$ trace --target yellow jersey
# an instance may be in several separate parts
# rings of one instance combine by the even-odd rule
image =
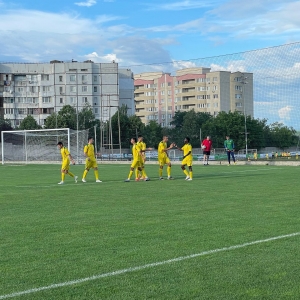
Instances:
[[[69,157],[70,153],[66,147],[62,147],[60,150],[63,162],[64,161],[69,160]]]
[[[136,143],[132,146],[132,150],[133,160],[140,160],[141,156],[140,153],[141,149],[139,144],[137,143]]]
[[[158,146],[158,158],[163,158],[167,157],[167,153],[163,150],[167,149],[167,143],[162,141],[161,141]]]
[[[137,144],[139,147],[141,151],[143,151],[141,154],[142,158],[143,157],[145,156],[145,152],[144,152],[146,149],[146,143],[142,141],[138,142],[137,143]]]
[[[180,149],[183,150],[183,155],[186,156],[185,158],[190,159],[192,159],[192,148],[191,144],[187,143],[189,144],[186,144]],[[190,152],[191,153],[187,156],[186,155]]]
[[[85,144],[84,151],[84,152],[90,160],[96,160],[95,155],[94,145],[92,144],[87,144],[86,146]]]

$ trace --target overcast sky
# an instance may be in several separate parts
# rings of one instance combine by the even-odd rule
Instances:
[[[91,59],[95,62],[110,62],[114,59],[120,66],[129,67],[135,72],[159,70],[172,72],[181,67],[203,66],[218,70],[237,70],[254,72],[255,79],[265,73],[271,72],[277,79],[272,81],[275,87],[281,85],[281,79],[275,85],[274,82],[286,71],[299,74],[300,66],[300,54],[299,45],[289,48],[285,47],[253,52],[249,51],[259,49],[294,43],[300,41],[300,1],[286,0],[253,0],[249,1],[233,0],[116,0],[61,0],[41,1],[25,0],[0,0],[0,62],[48,62],[54,59],[68,61],[74,59],[80,61]],[[290,103],[285,94],[289,91],[283,92],[279,99],[274,99],[275,95],[267,95],[263,86],[257,85],[255,92],[256,116],[263,117],[266,106],[271,101],[286,102],[274,109],[274,119],[290,124],[293,111],[300,120],[299,113],[294,109],[297,103]],[[284,79],[286,85],[293,85],[293,97],[299,99],[299,91],[294,88],[299,85],[299,77],[295,75],[291,80]],[[256,109],[263,104],[261,113]]]

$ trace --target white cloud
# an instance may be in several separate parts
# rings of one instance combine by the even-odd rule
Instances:
[[[102,56],[98,55],[98,53],[96,52],[92,52],[92,53],[85,55],[85,59],[94,61],[95,62],[110,63],[114,61],[114,62],[118,63],[122,62],[122,60],[117,58],[116,54],[114,53],[107,54]]]
[[[75,5],[80,6],[90,7],[96,4],[98,2],[95,0],[88,0],[84,2],[78,2],[74,3]]]
[[[238,61],[232,61],[226,64],[226,66],[224,66],[212,63],[210,66],[212,72],[213,71],[221,71],[238,72],[247,72],[245,67],[245,63],[244,61],[240,61],[236,60]]]
[[[300,20],[298,16],[298,13],[300,9],[300,1],[288,0],[284,1],[280,0],[267,0],[263,1],[259,0],[252,0],[241,4],[240,0],[230,0],[232,1],[227,1],[208,12],[206,17],[207,25],[211,25],[210,32],[219,32],[227,33],[231,36],[239,37],[241,39],[251,36],[262,37],[265,39],[267,36],[271,37],[279,34],[284,35],[290,34],[294,32],[300,33]],[[214,24],[209,20],[214,19]]]
[[[278,114],[281,120],[290,120],[290,113],[292,112],[293,108],[292,106],[287,106],[283,107],[278,110]]]

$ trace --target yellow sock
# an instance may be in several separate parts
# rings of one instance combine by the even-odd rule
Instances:
[[[167,168],[167,174],[169,178],[171,175],[171,168],[169,165]]]
[[[130,179],[133,173],[133,171],[131,169],[128,176],[128,179]]]
[[[189,173],[189,176],[192,180],[193,176],[193,172],[191,170]]]
[[[100,179],[99,178],[99,175],[98,170],[94,170],[94,172],[96,180]]]
[[[183,170],[184,174],[187,176],[189,176],[189,174],[187,170]]]
[[[74,173],[68,172],[68,175],[72,177],[76,176],[73,174]]]
[[[139,171],[137,167],[135,170],[135,177],[136,179],[139,178]]]
[[[65,173],[61,173],[61,178],[63,182],[65,178]]]
[[[159,177],[162,177],[163,169],[159,168]]]
[[[147,178],[147,175],[144,168],[142,170],[142,176],[146,178]]]
[[[88,171],[86,169],[83,174],[83,178],[82,176],[83,180],[87,175]]]

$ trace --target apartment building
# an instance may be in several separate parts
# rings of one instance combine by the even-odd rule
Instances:
[[[75,107],[79,112],[87,103],[91,106],[96,118],[105,121],[111,117],[117,110],[120,105],[125,104],[129,107],[128,114],[135,114],[134,103],[134,96],[133,92],[134,86],[133,75],[130,69],[119,69],[117,63],[95,63],[89,60],[82,62],[64,62],[55,60],[48,63],[5,63],[0,64],[0,111],[4,117],[11,120],[12,126],[19,126],[22,120],[28,115],[32,115],[40,125],[44,125],[45,119],[54,112],[58,112],[64,105],[70,105]]]
[[[215,116],[221,111],[237,111],[253,117],[253,73],[248,73],[221,71],[211,71],[211,68],[190,68],[178,70],[174,76],[168,73],[158,72],[151,72],[138,74],[134,76],[134,94],[136,114],[146,124],[151,120],[155,120],[163,126],[169,126],[176,111],[187,111],[193,109],[197,112],[206,112]]]

